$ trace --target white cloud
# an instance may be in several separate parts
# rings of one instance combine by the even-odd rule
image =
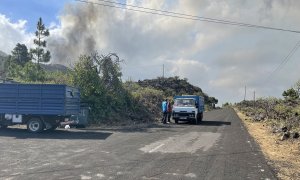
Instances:
[[[195,60],[180,59],[178,60],[168,60],[167,63],[169,64],[169,68],[168,68],[171,74],[171,75],[175,76],[176,75],[182,77],[190,77],[190,80],[193,81],[202,81],[200,80],[204,78],[199,74],[204,74],[208,72],[210,69],[208,66],[200,62]],[[198,74],[201,76],[197,76],[193,77],[194,74]]]
[[[0,43],[0,50],[1,50],[6,53],[10,53],[12,50],[16,45],[18,43],[29,45],[33,44],[30,42],[32,38],[31,39],[32,35],[26,32],[25,29],[27,21],[25,20],[18,20],[17,22],[13,22],[3,14],[0,14]]]

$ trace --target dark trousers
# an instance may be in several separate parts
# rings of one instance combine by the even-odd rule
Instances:
[[[163,116],[162,121],[164,123],[166,123],[167,119],[168,112],[167,114],[167,112],[163,112]]]
[[[171,116],[172,113],[170,112],[167,113],[168,117],[168,122],[170,122]]]

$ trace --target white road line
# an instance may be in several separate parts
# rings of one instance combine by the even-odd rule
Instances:
[[[151,153],[157,150],[161,147],[165,145],[166,144],[160,144],[160,145],[156,147],[149,151],[149,153]]]

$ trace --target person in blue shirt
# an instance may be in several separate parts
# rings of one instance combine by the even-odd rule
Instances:
[[[166,124],[167,118],[167,113],[168,115],[167,108],[168,101],[166,98],[162,103],[162,110],[163,114],[162,123],[165,124]]]

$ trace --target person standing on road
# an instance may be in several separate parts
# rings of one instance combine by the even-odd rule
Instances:
[[[168,119],[168,123],[170,123],[171,116],[172,112],[172,104],[170,100],[169,100],[167,104],[167,109]]]
[[[166,124],[167,116],[167,107],[168,101],[166,98],[162,103],[162,110],[163,114],[162,123],[165,124]]]

